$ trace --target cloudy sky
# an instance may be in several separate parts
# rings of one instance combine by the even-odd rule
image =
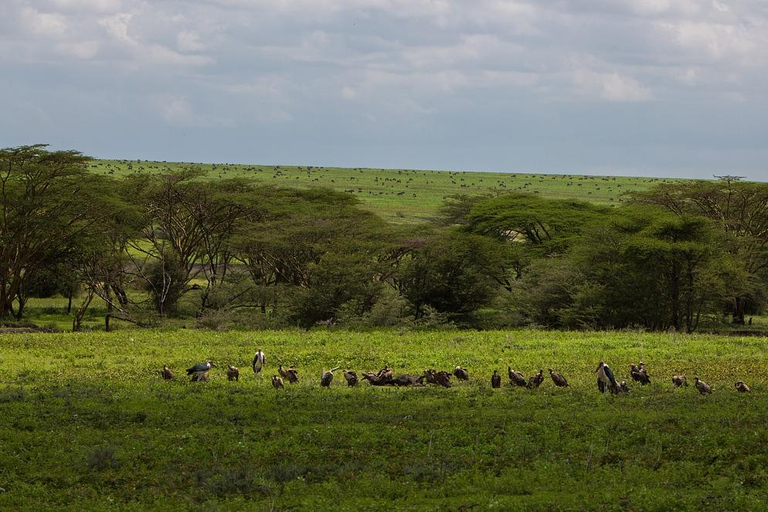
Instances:
[[[701,177],[727,173],[768,181],[768,1],[761,0],[0,0],[0,148],[43,142],[57,149],[77,149],[96,157],[208,162],[321,165]]]

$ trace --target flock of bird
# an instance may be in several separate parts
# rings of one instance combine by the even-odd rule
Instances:
[[[429,369],[424,371],[422,375],[414,375],[404,374],[395,376],[391,368],[385,367],[377,372],[363,372],[362,377],[374,386],[422,386],[426,383],[451,388],[451,376],[462,382],[469,380],[469,371],[461,366],[456,366],[452,372]],[[628,393],[630,390],[626,380],[618,381],[610,367],[601,360],[596,369],[598,390],[602,393],[608,391],[613,394]],[[537,388],[545,381],[543,368],[528,379],[520,372],[508,367],[508,376],[511,387]],[[277,369],[278,374],[272,377],[272,385],[277,389],[283,389],[285,381],[293,384],[299,381],[298,371],[292,366],[284,369],[281,363]],[[211,360],[189,367],[186,371],[192,382],[209,381],[209,371],[216,366]],[[630,376],[633,381],[643,385],[651,384],[651,380],[644,363],[640,361],[637,365],[630,364]],[[265,367],[265,354],[260,348],[256,353],[251,365],[255,375],[259,376]],[[335,373],[341,367],[336,367],[329,370],[322,369],[320,383],[321,387],[330,387]],[[568,382],[565,377],[550,368],[549,373],[554,385],[558,387],[569,387]],[[694,377],[694,385],[700,394],[712,394],[712,387],[698,377]],[[343,374],[348,386],[356,386],[360,381],[357,372],[344,369]],[[226,371],[228,380],[239,381],[239,369],[229,364]],[[670,379],[675,387],[689,386],[685,375],[675,375]],[[496,369],[490,379],[492,388],[501,388],[502,378]],[[170,380],[175,379],[175,373],[165,364],[160,373],[163,379]],[[738,391],[747,393],[752,390],[742,381],[738,381],[734,384]]]

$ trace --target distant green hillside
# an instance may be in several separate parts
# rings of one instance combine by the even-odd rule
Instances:
[[[94,172],[123,176],[132,173],[153,173],[193,167],[206,171],[211,179],[246,177],[262,183],[287,187],[327,187],[353,194],[360,199],[363,205],[392,222],[422,222],[434,217],[445,198],[458,194],[477,195],[509,191],[518,191],[539,194],[549,197],[579,199],[601,204],[621,203],[624,192],[648,189],[657,183],[677,181],[672,179],[594,176],[438,171],[388,169],[280,166],[182,163],[116,160],[96,160],[91,164]]]

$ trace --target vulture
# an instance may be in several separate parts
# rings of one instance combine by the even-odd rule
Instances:
[[[174,374],[166,364],[163,368],[160,372],[161,377],[165,380],[172,380],[176,377],[175,376]]]
[[[465,380],[463,381],[469,380],[468,371],[464,368],[460,366],[456,366],[453,372],[454,376],[459,380]]]
[[[451,387],[450,378],[450,374],[445,371],[439,371],[434,374],[434,378],[436,383],[441,386],[446,388]]]
[[[344,371],[343,374],[348,386],[352,387],[357,385],[359,381],[357,373],[353,371]]]
[[[227,377],[229,381],[236,380],[234,381],[239,381],[239,370],[238,368],[231,365],[228,365],[227,373]]]
[[[272,384],[275,389],[280,389],[284,388],[284,385],[283,380],[280,376],[276,375],[275,374],[272,378]]]
[[[526,387],[528,383],[522,373],[514,370],[508,367],[508,374],[510,382],[512,386]]]
[[[321,375],[321,387],[329,387],[333,379],[333,372],[339,369],[339,367],[336,367],[327,371],[323,369]]]
[[[742,381],[739,381],[735,383],[735,385],[736,389],[740,392],[744,393],[748,393],[751,391],[749,387]]]
[[[567,380],[561,375],[557,373],[552,369],[550,367],[549,372],[551,377],[554,383],[557,387],[567,387],[569,386]]]
[[[672,377],[672,383],[673,383],[675,387],[688,386],[687,380],[685,376],[686,375],[675,375],[673,376]]]
[[[544,379],[543,373],[543,369],[540,369],[539,373],[529,378],[527,387],[531,389],[540,387],[539,386],[543,383]]]
[[[491,382],[492,388],[500,388],[501,384],[501,378],[499,374],[498,376],[498,370],[494,370],[494,372],[491,378]]]
[[[414,376],[405,374],[403,375],[398,375],[392,379],[392,384],[399,386],[419,386],[423,385],[424,376]]]
[[[711,386],[706,383],[698,378],[699,377],[695,377],[694,376],[695,386],[700,393],[701,394],[711,394]]]
[[[598,374],[597,381],[597,385],[600,392],[603,393],[608,389],[613,394],[618,394],[620,391],[619,385],[616,380],[610,367],[601,360],[596,370]]]
[[[297,370],[292,367],[287,369],[283,369],[282,365],[279,365],[278,372],[282,378],[286,379],[289,383],[297,383],[299,379]]]
[[[630,392],[630,388],[629,390],[626,380],[622,380],[619,385],[619,389],[621,392],[628,393]]]
[[[263,368],[265,364],[265,358],[264,354],[261,349],[258,349],[256,353],[252,362],[252,367],[255,375],[259,375]]]
[[[632,364],[630,366],[630,372],[631,376],[634,381],[639,382],[643,385],[650,384],[650,379],[645,370],[641,361],[639,366]]]
[[[371,385],[378,386],[384,386],[393,384],[392,377],[392,371],[389,367],[385,367],[378,372],[367,372],[363,373],[363,378],[369,381]]]
[[[208,373],[210,369],[217,366],[211,361],[206,361],[205,363],[201,363],[191,367],[186,370],[187,375],[192,375],[192,382],[201,381],[208,381]]]
[[[427,369],[429,370],[425,370],[423,374],[427,383],[437,385],[437,383],[435,379],[436,371],[437,370],[431,369]]]

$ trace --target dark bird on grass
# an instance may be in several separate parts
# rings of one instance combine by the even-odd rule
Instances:
[[[227,377],[229,381],[236,380],[234,381],[239,381],[239,370],[238,368],[231,365],[228,365],[227,373]]]
[[[491,378],[491,382],[492,388],[500,388],[501,384],[501,378],[499,374],[498,376],[498,370],[494,370],[494,372]]]
[[[321,387],[329,387],[334,377],[333,372],[339,369],[339,367],[336,367],[327,371],[323,369],[321,375]]]
[[[512,369],[508,365],[508,374],[511,386],[527,387],[527,381],[521,372]]]
[[[650,384],[650,379],[645,369],[641,366],[636,366],[635,364],[630,364],[630,372],[631,376],[634,381],[639,382],[643,385]],[[644,363],[640,362],[640,365]]]
[[[554,383],[557,387],[568,387],[569,385],[566,379],[561,375],[557,373],[552,369],[550,367],[549,372],[551,377]]]
[[[258,349],[256,353],[252,362],[252,368],[255,375],[259,375],[264,367],[265,363],[265,358],[264,354],[261,349]]]
[[[437,385],[436,381],[435,376],[437,372],[433,369],[427,369],[429,370],[425,370],[423,374],[427,383]]]
[[[434,374],[434,378],[436,383],[441,386],[446,388],[451,387],[450,379],[451,375],[445,371],[439,371]]]
[[[403,375],[398,375],[392,379],[392,384],[396,386],[422,386],[425,376],[416,376],[405,374]]]
[[[292,367],[287,369],[283,369],[282,365],[279,365],[278,372],[282,378],[286,380],[290,383],[297,383],[299,380],[298,371]]]
[[[527,386],[530,389],[537,388],[543,383],[544,379],[543,373],[543,369],[540,369],[539,373],[529,378]]]
[[[749,387],[742,381],[739,381],[735,383],[735,385],[736,389],[740,392],[744,393],[748,393],[751,391]]]
[[[211,361],[205,361],[207,362],[195,365],[191,367],[186,370],[187,375],[192,375],[192,382],[199,381],[208,381],[208,373],[210,369],[217,366]]]
[[[468,371],[464,368],[461,366],[456,366],[453,372],[454,376],[459,380],[469,380]]]
[[[163,368],[160,372],[161,377],[165,380],[172,380],[176,377],[175,376],[174,374],[166,364]]]
[[[630,392],[630,388],[629,390],[626,380],[622,380],[619,385],[619,388],[621,392],[625,393],[629,393]]]
[[[706,383],[698,378],[699,377],[694,377],[695,385],[695,386],[700,393],[701,394],[711,394],[712,390],[711,391],[711,386]]]
[[[353,371],[344,371],[343,374],[348,386],[352,387],[357,385],[359,381],[357,373]]]
[[[687,380],[685,376],[686,375],[673,375],[672,378],[672,383],[673,383],[675,387],[688,386]]]
[[[284,388],[284,384],[283,380],[280,376],[276,375],[275,374],[272,378],[272,384],[276,389],[280,389]]]
[[[597,381],[597,385],[600,392],[603,393],[608,389],[612,394],[616,394],[620,391],[619,386],[610,367],[601,360],[596,370],[598,374]]]

